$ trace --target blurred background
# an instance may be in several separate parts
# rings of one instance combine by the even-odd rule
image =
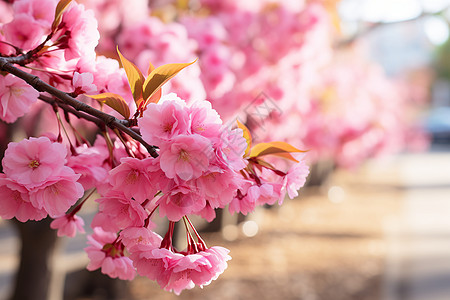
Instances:
[[[79,0],[88,8],[93,9],[99,21],[100,43],[97,49],[100,56],[115,57],[115,45],[144,71],[150,60],[155,66],[173,62],[186,62],[198,57],[198,63],[182,72],[170,83],[164,92],[175,92],[188,101],[207,98],[227,123],[241,118],[251,130],[255,141],[284,140],[299,148],[306,149],[312,174],[296,200],[286,200],[282,206],[260,208],[248,217],[224,214],[212,225],[197,222],[208,245],[221,245],[231,250],[229,267],[221,277],[202,289],[196,287],[177,296],[160,290],[157,284],[140,277],[126,284],[104,279],[100,274],[83,271],[88,259],[84,251],[86,236],[60,240],[52,257],[51,299],[246,299],[359,300],[450,300],[450,0],[259,0],[245,1],[227,0],[173,1]],[[17,229],[11,221],[0,220],[0,299],[8,299],[12,289],[21,245]],[[85,208],[84,217],[87,224],[95,211],[95,205]]]

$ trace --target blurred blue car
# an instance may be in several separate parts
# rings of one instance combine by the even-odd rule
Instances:
[[[433,143],[437,143],[442,144],[440,143],[450,144],[450,107],[439,107],[431,110],[428,116],[425,120],[425,128],[430,134],[432,138]]]

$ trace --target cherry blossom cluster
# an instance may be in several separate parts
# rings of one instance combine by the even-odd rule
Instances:
[[[48,215],[53,218],[60,217],[83,196],[84,190],[82,186],[78,181],[81,175],[76,173],[67,164],[67,151],[64,145],[57,142],[53,142],[47,137],[25,139],[17,143],[13,142],[9,144],[2,162],[4,174],[1,174],[0,192],[1,196],[0,214],[1,218],[10,219],[15,217],[22,222],[30,220],[41,220]]]
[[[197,102],[190,106],[173,94],[166,96],[159,104],[150,104],[139,123],[144,140],[159,147],[159,168],[170,181],[159,184],[165,187],[163,191],[164,196],[158,201],[160,205],[160,212],[164,214],[172,221],[178,221],[183,215],[192,214],[200,214],[210,221],[215,217],[214,208],[223,208],[230,202],[233,196],[233,192],[239,185],[238,179],[239,171],[244,168],[246,164],[243,155],[247,145],[241,129],[231,129],[222,125],[222,121],[216,111],[211,108],[211,104],[206,101]],[[177,206],[168,198],[177,198]]]
[[[309,153],[308,158],[312,161],[328,161],[339,167],[351,169],[359,166],[367,159],[404,150],[419,151],[425,149],[429,143],[424,131],[414,120],[423,105],[424,98],[412,100],[417,87],[412,90],[410,84],[400,79],[395,80],[387,77],[381,67],[365,58],[360,47],[354,47],[342,51],[331,64],[321,70],[319,78],[312,87],[309,104],[300,111],[294,109],[284,110],[282,114],[272,114],[265,120],[272,129],[252,127],[254,134],[264,139],[276,137],[288,141],[298,140],[304,149],[315,149]],[[298,132],[290,131],[292,127],[299,128]]]
[[[218,246],[207,247],[188,216],[197,215],[210,222],[215,218],[217,209],[227,209],[232,213],[248,214],[258,205],[282,203],[287,194],[292,200],[304,184],[309,172],[302,151],[285,142],[253,143],[249,129],[239,121],[224,122],[211,103],[206,100],[198,64],[190,63],[166,64],[156,68],[147,62],[149,58],[156,62],[191,59],[196,45],[180,24],[174,24],[168,29],[159,19],[142,17],[144,26],[124,17],[124,22],[141,30],[153,44],[137,46],[132,40],[124,49],[132,55],[146,59],[146,76],[117,50],[122,69],[117,60],[96,55],[95,49],[100,39],[94,12],[71,0],[18,0],[9,6],[1,4],[0,56],[2,72],[0,76],[0,119],[13,125],[25,124],[25,133],[29,138],[9,143],[2,161],[3,171],[0,175],[0,217],[6,219],[15,218],[22,222],[52,218],[51,228],[56,229],[58,236],[72,236],[85,232],[84,221],[79,214],[85,203],[97,193],[98,211],[90,225],[94,232],[89,236],[86,251],[89,258],[88,270],[100,270],[111,277],[130,281],[138,274],[157,281],[161,288],[179,294],[182,290],[210,284],[227,268],[229,250]],[[175,222],[184,223],[188,247],[183,250],[176,249],[173,244]],[[153,218],[156,213],[167,219],[169,226],[164,238],[155,232]],[[173,80],[167,86],[180,93],[162,94],[161,87],[184,68],[192,80]],[[160,49],[157,56],[153,50],[155,44]]]
[[[138,274],[157,281],[161,287],[179,294],[181,290],[208,284],[224,271],[228,259],[228,250],[216,246],[208,248],[190,221],[188,215],[198,215],[211,222],[215,217],[215,209],[228,207],[230,211],[246,214],[254,210],[257,205],[281,203],[287,191],[290,198],[297,196],[297,190],[303,186],[309,171],[301,154],[297,155],[287,173],[277,169],[257,155],[245,156],[248,145],[241,128],[231,128],[224,124],[209,102],[203,101],[188,105],[174,94],[169,94],[156,103],[149,104],[138,124],[144,140],[159,147],[159,156],[154,158],[143,152],[141,148],[128,149],[133,152],[131,157],[121,157],[119,165],[110,171],[106,184],[97,188],[102,196],[96,200],[99,204],[99,211],[91,222],[95,232],[89,239],[90,246],[86,250],[91,260],[88,269],[93,270],[99,268],[106,274],[123,279],[133,279],[136,270]],[[185,251],[178,251],[172,244],[174,224],[182,219],[186,227],[188,246]],[[169,228],[164,239],[152,230],[151,218],[156,210],[169,220]],[[264,149],[276,149],[284,153],[280,145],[263,145]]]
[[[59,0],[16,0],[11,7],[3,7],[1,12],[5,22],[0,24],[0,53],[4,56],[13,56],[17,53],[26,53],[28,58],[24,61],[30,69],[30,72],[59,89],[70,93],[75,96],[103,92],[113,92],[121,95],[127,100],[131,110],[134,110],[132,99],[129,94],[129,89],[124,70],[120,68],[117,60],[96,54],[95,48],[98,44],[100,36],[97,26],[97,21],[92,10],[86,9],[84,5],[71,1],[62,15],[59,24],[54,26],[55,9]],[[38,95],[35,90],[27,84],[11,75],[0,77],[1,105],[0,112],[4,121],[11,123],[30,111]],[[80,99],[95,107],[99,107],[98,103],[85,97]],[[117,116],[118,114],[106,106],[105,111]],[[44,130],[50,132],[53,128],[46,124]]]
[[[0,99],[1,103],[0,110],[0,115],[2,120],[9,123],[12,123],[29,111],[29,107],[34,104],[37,100],[39,93],[26,83],[22,80],[10,74],[5,75],[7,76],[0,76]]]
[[[326,8],[318,1],[253,1],[241,3],[237,1],[201,1],[200,9],[185,11],[179,8],[174,18],[164,11],[174,11],[156,5],[149,8],[137,0],[134,5],[140,5],[140,11],[150,10],[152,17],[139,15],[134,19],[115,24],[115,30],[110,29],[101,36],[109,41],[99,45],[99,52],[107,53],[112,51],[114,46],[113,40],[118,42],[119,46],[124,52],[129,53],[139,68],[146,69],[149,60],[159,65],[173,61],[189,61],[198,56],[200,63],[170,82],[170,89],[188,101],[204,98],[210,99],[217,111],[226,120],[235,117],[236,112],[246,107],[262,91],[268,92],[281,104],[308,103],[307,89],[315,78],[318,69],[328,62],[331,54],[330,22]],[[99,5],[99,1],[85,1],[86,5],[94,9],[97,15],[112,18],[110,9],[105,11],[106,2]],[[124,12],[115,11],[116,20]]]

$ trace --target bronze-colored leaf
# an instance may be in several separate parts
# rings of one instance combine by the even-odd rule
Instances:
[[[55,12],[55,15],[54,20],[51,27],[52,32],[55,32],[59,25],[61,21],[62,15],[67,8],[71,2],[73,0],[60,0],[57,5]]]
[[[246,140],[247,144],[247,147],[244,154],[244,157],[246,157],[249,155],[251,147],[252,147],[252,139],[251,134],[248,128],[238,120],[236,120],[237,122],[238,128],[239,128],[243,130],[243,136]]]
[[[166,82],[172,78],[179,72],[186,67],[196,62],[196,60],[190,63],[179,63],[169,64],[163,65],[155,69],[149,74],[144,83],[143,88],[143,97],[144,101],[152,97]]]
[[[137,106],[142,99],[143,86],[145,78],[136,65],[135,65],[123,56],[117,46],[117,51],[122,65],[126,73],[129,84],[132,92],[133,98]]]
[[[278,156],[298,162],[290,153],[297,152],[305,152],[307,151],[300,150],[289,144],[285,142],[275,141],[277,142],[264,143],[260,143],[256,145],[252,148],[250,153],[250,157],[258,157],[271,154]]]
[[[126,119],[129,119],[130,115],[130,111],[128,105],[124,99],[119,95],[112,93],[104,93],[102,94],[94,95],[90,95],[88,96],[92,98],[107,105],[112,108],[119,113]]]

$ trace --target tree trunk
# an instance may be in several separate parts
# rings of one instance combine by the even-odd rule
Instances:
[[[48,218],[41,221],[29,221],[25,223],[14,221],[19,231],[21,241],[20,262],[19,268],[16,276],[15,285],[11,300],[44,300],[48,298],[51,275],[52,268],[51,264],[57,240],[56,231],[51,229],[49,225],[52,219]]]

